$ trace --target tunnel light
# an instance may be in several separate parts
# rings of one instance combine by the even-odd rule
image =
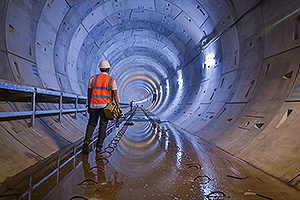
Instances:
[[[170,89],[168,80],[166,80],[166,89],[167,95],[169,93],[169,89]]]
[[[205,63],[204,64],[209,67],[210,66],[211,66],[215,64],[215,56],[212,52],[210,55],[209,53],[206,57]]]
[[[178,83],[179,89],[181,89],[183,85],[182,71],[180,70],[177,71],[178,75]]]
[[[139,103],[143,103],[149,101],[149,97],[147,97],[147,98],[136,101],[134,102],[138,104]]]

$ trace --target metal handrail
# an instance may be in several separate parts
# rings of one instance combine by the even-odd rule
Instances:
[[[32,110],[30,111],[23,111],[5,112],[1,111],[0,114],[0,119],[19,117],[23,117],[30,116],[31,118],[31,126],[34,126],[34,119],[36,115],[59,115],[59,122],[61,119],[61,115],[65,113],[75,113],[75,118],[77,117],[77,113],[80,112],[86,112],[87,108],[78,108],[79,103],[80,104],[85,105],[86,103],[87,97],[74,94],[60,92],[58,91],[51,90],[39,88],[36,87],[24,86],[16,84],[3,82],[0,82],[0,90],[12,92],[24,93],[24,95],[30,93],[31,95],[31,102]],[[59,109],[53,110],[36,110],[37,95],[44,95],[56,97],[56,98],[59,97]],[[74,101],[75,109],[64,109],[62,108],[63,100],[64,98],[71,99]]]

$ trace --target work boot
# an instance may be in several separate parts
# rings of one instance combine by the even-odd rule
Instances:
[[[89,147],[88,143],[84,143],[83,145],[82,152],[84,154],[88,154],[89,152],[88,145]]]
[[[116,117],[116,127],[119,128],[119,123],[120,125],[119,121],[118,117],[117,119]]]

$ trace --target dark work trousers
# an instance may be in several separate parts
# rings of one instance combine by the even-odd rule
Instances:
[[[97,125],[100,116],[99,132],[98,135],[98,140],[96,144],[97,148],[98,147],[102,146],[106,135],[106,130],[108,122],[108,120],[104,112],[104,108],[95,109],[89,108],[89,113],[90,115],[88,124],[86,129],[86,133],[84,141],[85,143],[89,143],[95,128]]]

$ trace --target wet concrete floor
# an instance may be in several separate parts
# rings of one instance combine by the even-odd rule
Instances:
[[[131,200],[136,199],[218,199],[256,200],[271,199],[300,200],[300,192],[288,186],[284,183],[274,178],[202,140],[175,127],[167,122],[157,123],[156,117],[141,111],[136,111],[133,118],[121,123],[120,127],[113,130],[106,138],[102,152],[96,152],[91,144],[91,151],[89,155],[83,155],[79,152],[71,157],[66,157],[60,160],[60,169],[49,175],[37,184],[31,183],[32,187],[16,199],[31,199],[68,200],[86,199],[90,200],[113,199]],[[132,121],[133,125],[128,122]]]

